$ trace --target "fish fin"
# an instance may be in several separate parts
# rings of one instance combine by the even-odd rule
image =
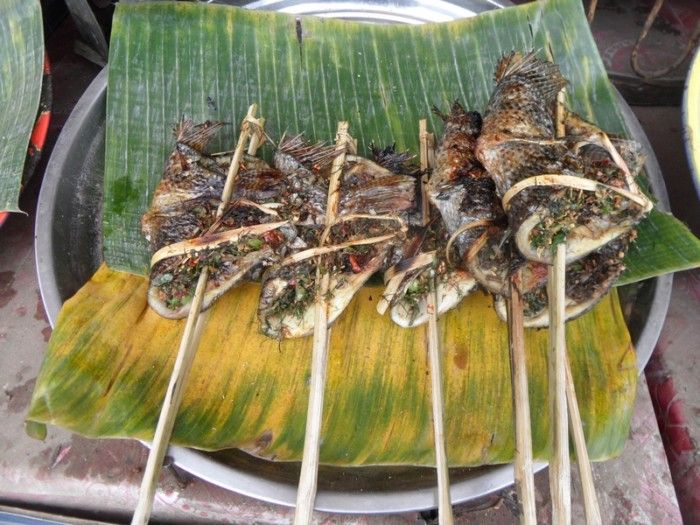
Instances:
[[[214,135],[222,127],[228,123],[221,121],[206,121],[203,123],[195,125],[191,119],[183,116],[181,120],[174,127],[173,131],[177,142],[191,147],[201,153],[203,153],[204,149]]]
[[[449,117],[449,114],[443,113],[436,105],[432,105],[431,109],[432,113],[439,117],[443,120],[443,122],[447,121]],[[454,102],[458,104],[457,100]]]
[[[517,52],[513,52],[501,58],[496,68],[495,79],[497,83],[504,81],[509,77],[516,76],[523,78],[528,84],[536,86],[546,100],[553,100],[561,89],[565,88],[568,83],[561,73],[559,66],[552,62],[537,58],[535,50],[524,54]]]
[[[373,143],[369,145],[374,162],[393,173],[401,175],[406,175],[416,177],[420,176],[420,167],[414,163],[415,155],[408,151],[397,152],[395,143],[381,149]]]
[[[289,137],[283,136],[279,144],[279,151],[292,157],[307,168],[313,171],[321,171],[329,167],[332,163],[336,155],[335,151],[335,147],[324,142],[311,143],[301,134]]]

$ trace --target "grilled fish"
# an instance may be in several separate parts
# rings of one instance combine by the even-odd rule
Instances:
[[[347,306],[354,295],[374,273],[387,267],[396,258],[395,249],[403,244],[408,216],[416,205],[417,180],[413,177],[394,173],[372,161],[355,155],[347,155],[340,183],[340,203],[336,223],[324,235],[325,210],[328,187],[328,177],[324,177],[325,187],[324,191],[308,192],[303,202],[309,214],[300,217],[299,234],[309,248],[291,255],[264,275],[258,315],[263,333],[277,339],[306,336],[313,332],[317,261],[320,256],[324,268],[330,272],[329,323],[333,322]],[[294,150],[288,150],[283,161],[289,166],[300,166],[298,154],[307,150],[299,143]],[[282,166],[276,155],[276,165]],[[310,180],[308,174],[302,180]]]
[[[567,111],[565,121],[566,137],[555,138],[555,111],[557,94],[567,83],[555,64],[538,59],[534,54],[511,53],[499,62],[495,75],[496,87],[489,103],[481,134],[477,140],[476,155],[494,180],[497,192],[507,212],[519,251],[527,259],[547,263],[552,261],[552,246],[567,241],[567,264],[581,258],[628,232],[650,209],[650,201],[640,192],[635,180],[636,174],[628,166],[641,166],[639,146],[630,141],[612,140],[596,126]]]
[[[210,273],[202,308],[207,309],[215,299],[244,279],[259,272],[261,266],[272,263],[298,242],[296,231],[288,222],[282,221],[275,211],[250,201],[236,199],[227,204],[223,216],[217,220],[216,213],[225,181],[230,157],[211,157],[203,152],[212,137],[224,124],[219,122],[207,122],[197,125],[184,118],[175,128],[176,145],[166,164],[163,176],[155,191],[151,206],[141,219],[142,230],[154,254],[150,275],[148,298],[149,305],[162,316],[175,319],[185,317],[188,313],[198,278],[204,266],[208,267]],[[245,162],[256,170],[261,168],[262,161],[246,158],[240,173],[246,174]]]
[[[428,321],[428,296],[431,272],[435,272],[438,316],[455,307],[475,287],[475,282],[469,273],[446,260],[445,247],[448,236],[442,220],[436,215],[427,225],[423,224],[422,207],[423,192],[415,190],[415,183],[422,174],[419,169],[412,160],[412,156],[405,153],[398,153],[391,147],[383,150],[373,149],[373,154],[376,161],[391,172],[410,177],[413,181],[414,189],[412,197],[407,191],[405,199],[412,198],[414,204],[404,217],[411,228],[404,245],[396,248],[394,254],[396,263],[389,267],[384,273],[385,290],[377,304],[377,310],[382,316],[389,308],[392,320],[397,324],[406,328],[420,325]]]
[[[575,262],[568,265],[566,270],[565,307],[565,319],[568,321],[586,313],[607,294],[625,268],[622,261],[630,243],[634,240],[635,232],[629,232],[612,241],[600,249]],[[549,326],[549,313],[546,281],[537,286],[532,287],[523,294],[524,316],[524,326],[530,328],[537,328]],[[505,321],[507,317],[505,300],[500,295],[496,300],[495,305],[498,315]]]

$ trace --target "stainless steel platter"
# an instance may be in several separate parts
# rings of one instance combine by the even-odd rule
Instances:
[[[98,75],[79,101],[59,137],[46,170],[39,199],[36,223],[36,262],[42,297],[51,323],[55,322],[63,301],[73,295],[90,277],[102,261],[101,205],[104,167],[105,113],[107,74],[106,68]],[[436,478],[433,469],[409,467],[368,467],[346,468],[322,467],[319,474],[319,489],[316,509],[335,512],[375,513],[429,509],[437,506]],[[263,500],[290,506],[294,504],[300,463],[269,462],[235,450],[211,454],[172,446],[169,453],[180,467],[201,478],[228,489]],[[638,366],[640,370],[644,367],[658,338],[669,303],[672,279],[670,275],[621,289],[626,316],[637,350]],[[404,17],[410,12],[413,20],[426,21],[438,16],[456,18],[503,6],[508,2],[461,2],[457,5],[444,2],[403,1],[390,3],[382,2],[344,2],[322,3],[323,7],[345,18],[368,19],[367,13],[401,12]],[[513,483],[512,466],[504,465],[495,467],[450,469],[452,501],[457,503],[476,498]],[[642,129],[628,106],[620,99],[632,135],[645,145],[649,156],[646,167],[659,208],[668,210],[668,199],[659,166]],[[251,6],[305,14],[322,10],[321,3],[263,0]],[[382,19],[372,13],[371,20],[376,22]]]

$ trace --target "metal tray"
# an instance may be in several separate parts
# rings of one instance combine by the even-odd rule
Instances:
[[[72,296],[90,277],[102,261],[101,207],[104,165],[105,115],[107,72],[105,68],[93,81],[75,107],[57,142],[47,167],[39,198],[36,223],[36,262],[41,293],[50,322],[54,324],[63,301]],[[438,506],[435,469],[411,467],[371,467],[339,468],[322,466],[319,473],[319,488],[316,503],[316,509],[334,512],[379,513],[429,509]],[[208,453],[172,446],[168,452],[178,466],[201,478],[228,489],[265,501],[294,506],[300,463],[269,462],[236,450]],[[668,275],[621,289],[625,314],[637,351],[638,369],[642,370],[649,358],[660,333],[669,303],[672,276]],[[513,483],[513,466],[450,469],[452,502],[458,503],[479,497]],[[627,123],[634,137],[645,146],[648,154],[646,169],[660,209],[669,210],[668,199],[658,163],[642,129],[630,109],[620,97]],[[270,5],[286,2],[263,2]]]

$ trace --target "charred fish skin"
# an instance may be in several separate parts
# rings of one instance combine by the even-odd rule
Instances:
[[[495,193],[494,182],[488,175],[477,158],[475,152],[477,140],[482,128],[482,120],[479,113],[465,110],[459,102],[455,100],[449,114],[443,114],[438,109],[433,109],[445,122],[444,134],[438,146],[436,158],[436,167],[428,183],[428,194],[434,207],[439,211],[449,233],[453,234],[464,227],[479,221],[485,225],[465,231],[456,238],[455,245],[460,256],[466,261],[467,251],[479,235],[483,233],[488,224],[500,224],[505,222],[505,216],[501,209],[500,202]]]
[[[476,155],[493,179],[500,197],[513,185],[521,180],[534,175],[561,172],[569,168],[566,161],[571,161],[567,145],[564,141],[555,141],[554,107],[558,92],[568,84],[555,64],[538,59],[533,52],[524,55],[515,52],[502,58],[498,64],[494,78],[496,85],[488,104],[481,133],[476,144]],[[572,174],[576,171],[569,169]]]
[[[370,148],[374,160],[353,156],[346,160],[343,177],[340,188],[340,213],[345,215],[362,213],[378,215],[395,215],[411,222],[421,208],[418,200],[420,171],[413,161],[413,156],[406,152],[396,152],[394,145],[381,149],[371,144]]]
[[[231,156],[212,157],[204,151],[212,137],[225,124],[221,122],[207,122],[195,125],[190,119],[183,119],[175,128],[175,146],[166,164],[162,178],[157,187],[150,208],[142,218],[142,230],[154,252],[171,245],[185,241],[191,241],[191,250],[182,255],[174,255],[155,262],[150,272],[148,299],[149,305],[163,317],[175,319],[185,317],[188,313],[198,277],[205,266],[209,268],[209,277],[202,308],[206,309],[222,294],[245,279],[251,279],[260,273],[261,267],[272,264],[285,255],[289,247],[299,242],[296,229],[288,224],[261,234],[244,234],[235,242],[213,248],[201,248],[208,234],[268,223],[279,219],[274,211],[234,194],[220,218],[215,218]],[[249,172],[274,171],[261,160],[245,156],[239,174],[246,182],[251,179]],[[259,180],[255,186],[244,185],[243,189],[249,191],[258,190]],[[270,194],[269,198],[275,200],[276,195]]]
[[[297,223],[305,225],[322,225],[325,220],[325,209],[327,197],[331,166],[336,154],[334,147],[321,142],[313,144],[307,141],[303,135],[282,138],[277,149],[274,154],[274,166],[285,176],[286,196],[289,207],[289,213]]]
[[[336,154],[334,148],[319,143],[310,145],[301,135],[282,141],[275,157],[275,166],[288,176],[291,182],[289,192],[295,198],[304,198],[304,208],[298,208],[297,216],[302,223],[297,228],[308,249],[301,253],[297,250],[289,253],[309,258],[288,263],[284,261],[268,270],[263,277],[263,286],[258,311],[261,331],[267,336],[278,339],[308,336],[313,332],[316,269],[317,257],[314,250],[390,234],[391,238],[376,243],[352,245],[336,249],[321,258],[322,267],[331,274],[328,321],[332,323],[342,313],[361,286],[376,272],[386,267],[396,247],[404,244],[401,229],[406,221],[406,216],[415,205],[416,180],[414,175],[394,173],[375,162],[355,155],[347,156],[341,179],[338,220],[324,235],[325,210],[331,164]],[[391,162],[405,162],[407,158],[393,156]]]
[[[572,262],[594,252],[629,230],[649,210],[617,192],[616,187],[629,193],[638,193],[634,179],[615,158],[611,142],[601,130],[569,111],[565,111],[565,129],[569,135],[560,139],[555,138],[555,102],[557,94],[567,83],[555,64],[537,58],[534,54],[513,53],[500,60],[496,73],[496,87],[489,103],[482,133],[477,142],[476,154],[495,181],[497,191],[507,209],[509,221],[519,250],[528,259],[545,263],[551,263],[553,246],[566,239],[567,244],[567,262]],[[589,179],[598,183],[596,191],[571,189],[553,179],[548,182],[530,178],[539,175],[564,176]],[[627,149],[628,159],[635,146],[613,138],[612,143]],[[514,189],[515,193],[508,191],[526,179],[530,180]],[[641,162],[632,158],[629,163],[636,166]]]
[[[142,232],[154,251],[169,243],[196,235],[213,224],[215,210],[218,205],[226,174],[218,165],[203,153],[211,139],[226,123],[209,121],[196,125],[190,119],[184,118],[173,129],[176,143],[174,150],[167,160],[162,177],[154,192],[151,205],[141,220]]]

